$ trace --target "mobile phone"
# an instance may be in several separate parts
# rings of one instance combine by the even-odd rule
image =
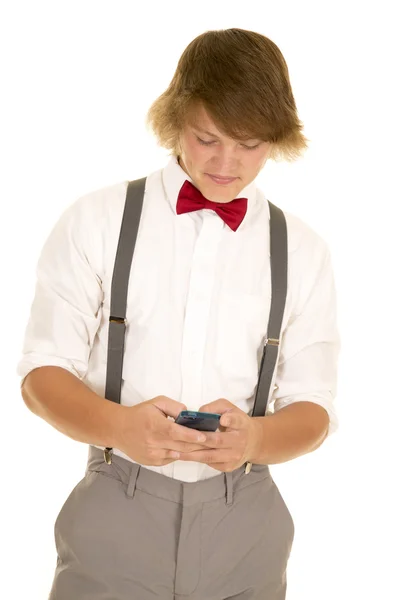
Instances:
[[[215,431],[218,429],[221,415],[219,414],[194,411],[181,411],[175,421],[178,424],[201,431]]]

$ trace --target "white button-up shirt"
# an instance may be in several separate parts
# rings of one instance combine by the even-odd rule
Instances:
[[[224,397],[248,414],[253,408],[260,363],[268,325],[271,297],[268,202],[253,180],[237,197],[248,197],[248,211],[236,233],[210,208],[177,215],[176,206],[179,191],[186,179],[192,181],[181,168],[174,156],[167,165],[147,177],[142,215],[133,259],[128,291],[127,324],[122,378],[121,405],[131,406],[163,394],[186,405],[189,411]],[[103,398],[105,387],[111,283],[127,187],[127,181],[82,196],[64,211],[44,245],[37,266],[37,284],[17,373],[23,379],[35,367],[53,365],[67,369]],[[333,403],[336,393],[338,356],[340,344],[336,320],[336,292],[329,250],[325,241],[298,217],[284,210],[288,232],[288,292],[283,320],[279,357],[269,395],[270,406],[276,411],[291,403],[306,400],[324,406],[330,417],[329,435],[338,427]],[[219,475],[220,471],[202,463],[177,460],[165,466],[147,468],[175,479],[191,482]],[[115,453],[131,461],[123,452],[115,447]]]

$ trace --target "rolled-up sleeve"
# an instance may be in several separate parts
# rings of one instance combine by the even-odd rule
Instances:
[[[328,436],[338,429],[338,418],[333,402],[336,396],[337,390],[338,361],[341,344],[337,323],[337,305],[336,290],[330,252],[326,243],[318,245],[318,252],[313,257],[312,275],[303,278],[306,283],[306,293],[300,311],[291,318],[282,335],[281,346],[274,391],[271,398],[275,411],[295,402],[302,401],[309,401],[320,405],[326,409],[330,419]],[[303,273],[307,273],[305,263]]]
[[[93,265],[94,241],[93,229],[96,225],[87,197],[81,197],[65,210],[52,230],[43,247],[36,268],[36,287],[23,342],[22,356],[17,366],[17,373],[21,378],[21,385],[31,370],[43,366],[57,366],[67,369],[80,379],[84,377],[87,371],[90,353],[101,316],[102,290],[101,279]]]

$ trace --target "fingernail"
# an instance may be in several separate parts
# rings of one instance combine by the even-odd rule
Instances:
[[[200,435],[198,435],[197,440],[197,441],[202,442],[206,441],[206,436],[202,434]]]

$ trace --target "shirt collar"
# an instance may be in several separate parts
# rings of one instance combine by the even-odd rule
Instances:
[[[184,171],[179,164],[176,156],[171,156],[169,161],[162,171],[162,178],[165,191],[167,197],[175,214],[178,195],[183,183],[187,180],[195,185],[192,179]],[[245,217],[236,232],[246,226],[255,208],[257,200],[257,187],[254,180],[242,189],[238,195],[234,198],[239,198],[246,197],[248,200],[248,207]],[[269,210],[268,203],[267,201],[267,210]]]

